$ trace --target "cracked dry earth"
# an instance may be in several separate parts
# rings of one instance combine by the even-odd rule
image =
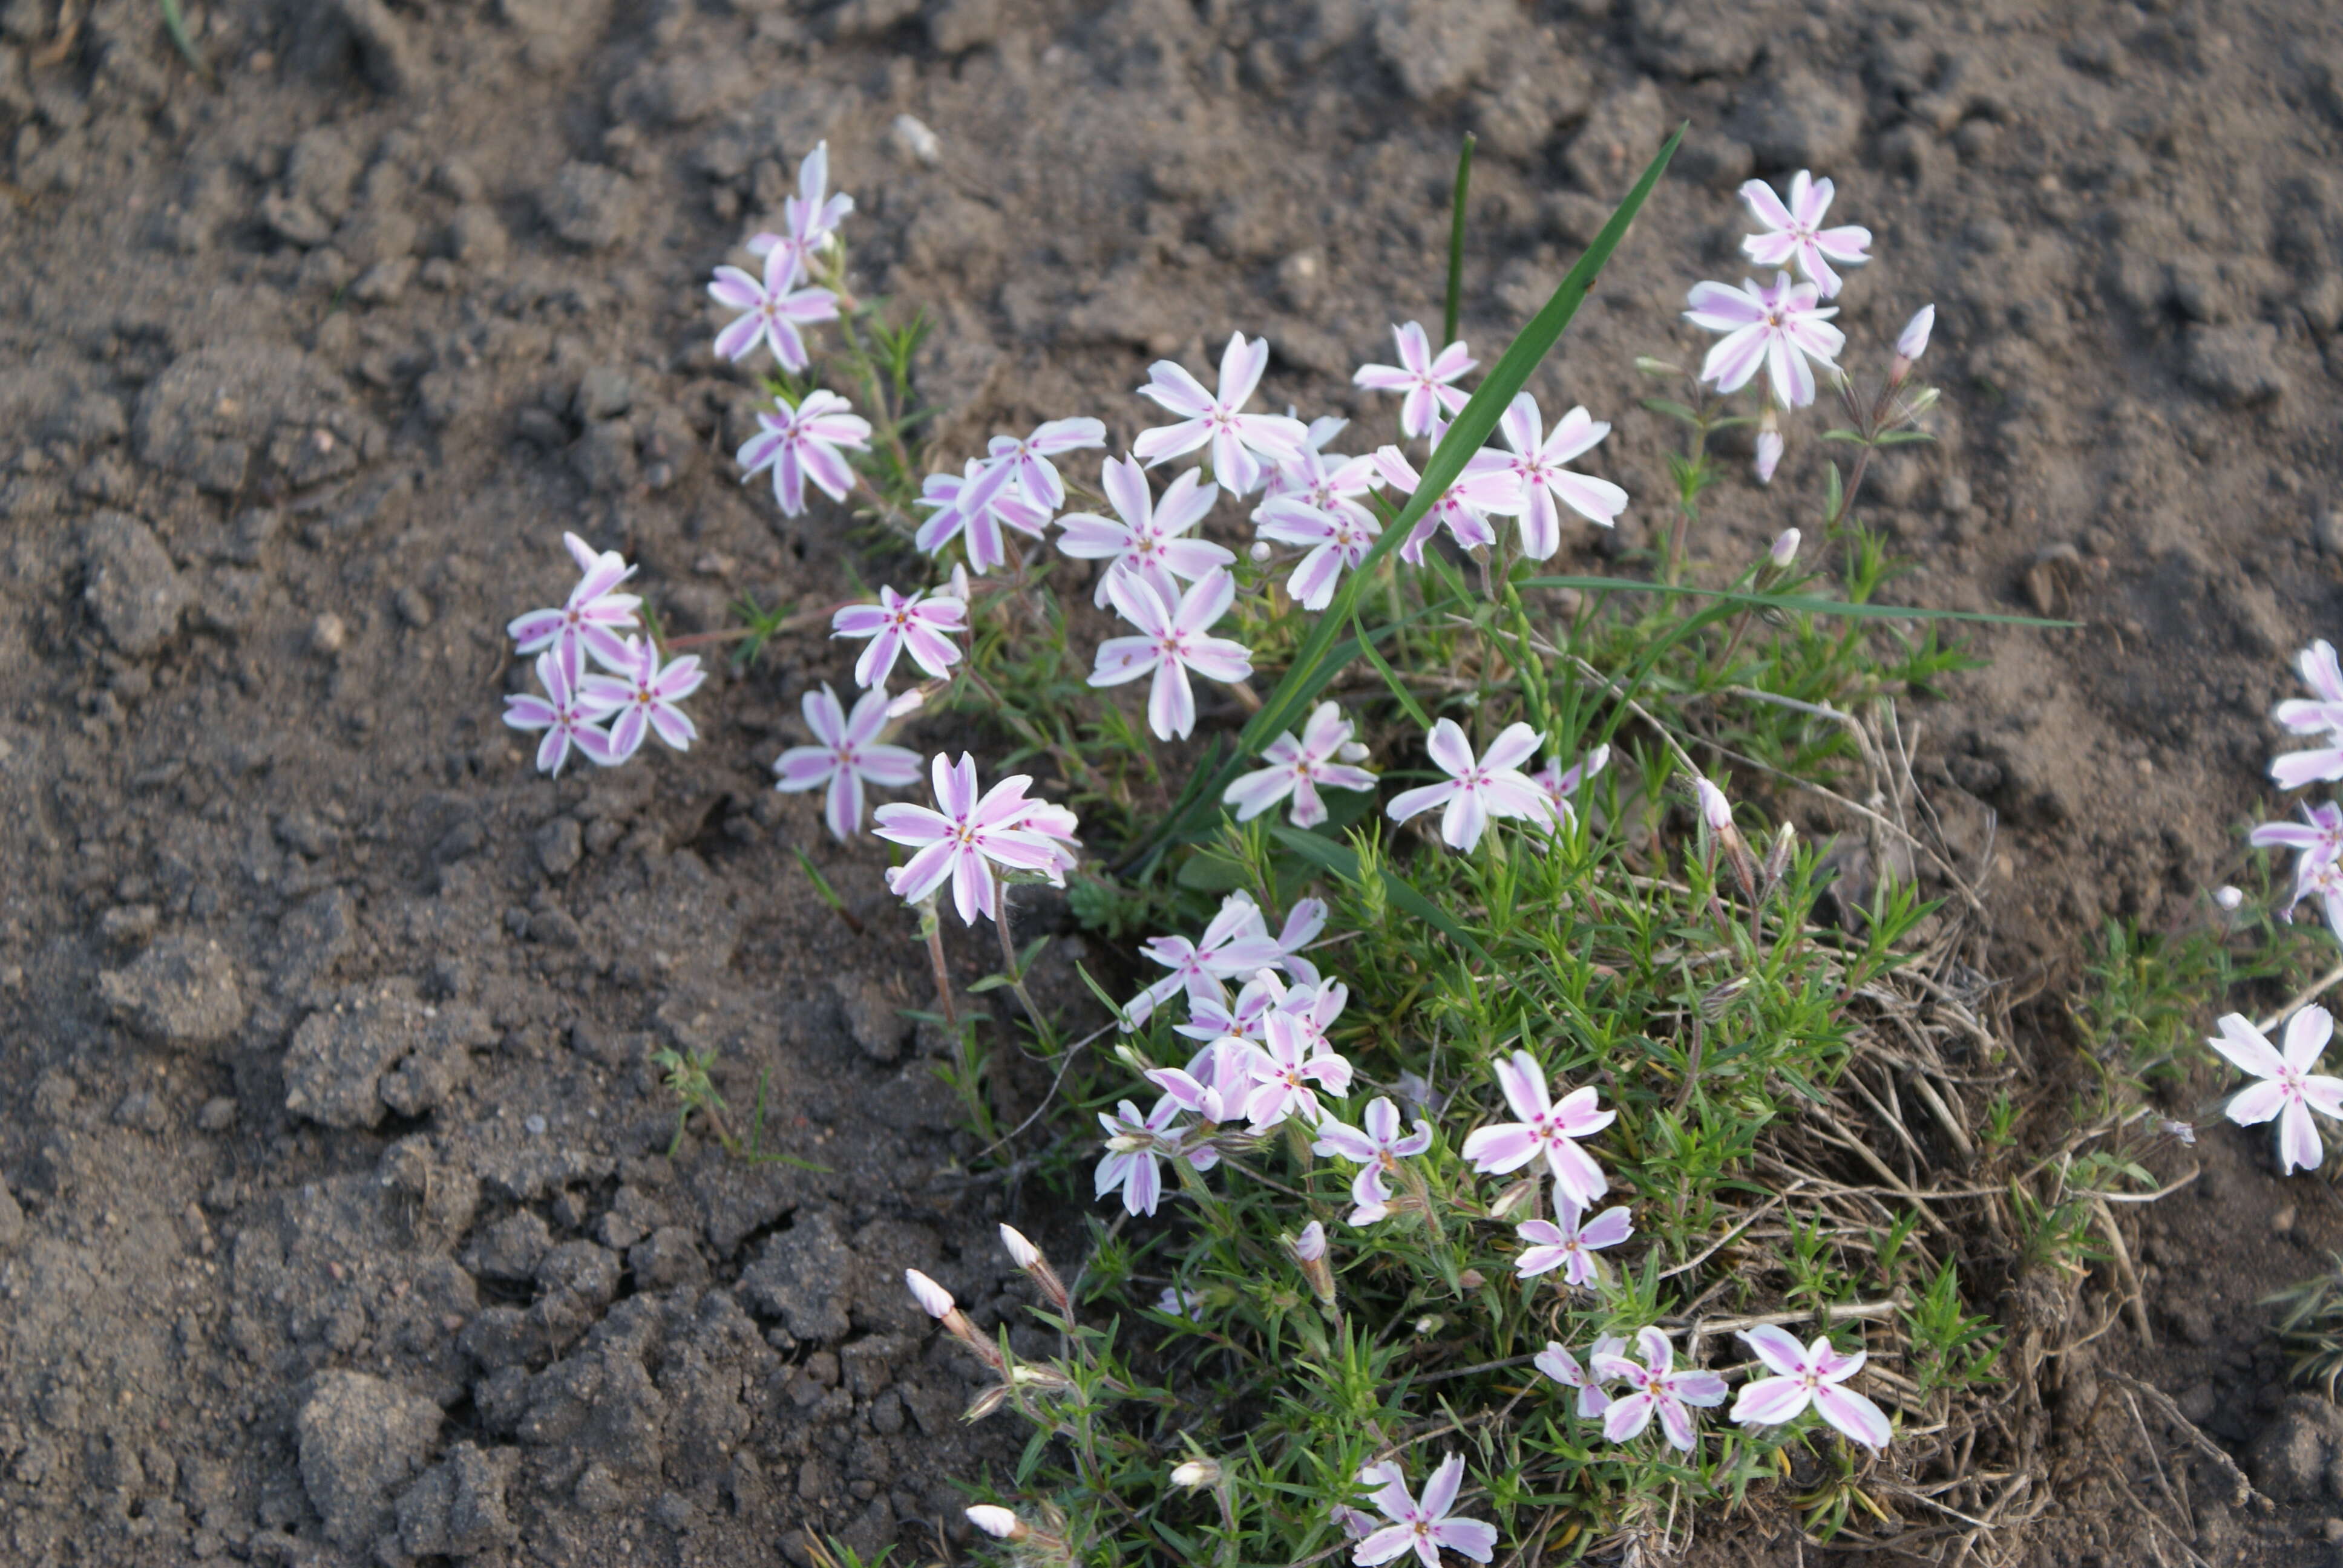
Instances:
[[[1543,297],[1671,124],[1692,122],[1685,150],[1537,388],[1618,422],[1596,465],[1640,498],[1617,536],[1571,541],[1567,566],[1594,570],[1648,542],[1669,432],[1635,409],[1632,355],[1696,351],[1675,310],[1698,276],[1738,277],[1735,183],[1813,165],[1880,244],[1844,301],[1858,364],[1934,298],[1942,442],[1883,463],[1865,509],[1918,568],[1897,589],[1914,602],[2060,614],[2080,630],[1982,635],[1991,667],[1908,709],[1927,779],[1999,815],[1972,839],[2014,973],[2056,986],[2100,916],[2171,917],[2234,862],[2293,648],[2343,608],[2338,377],[2343,370],[2343,18],[2315,2],[1541,0],[234,0],[186,8],[217,90],[189,73],[144,0],[0,3],[0,1558],[14,1564],[807,1563],[804,1531],[927,1560],[965,1539],[950,1481],[1011,1460],[1017,1433],[956,1421],[970,1389],[897,1283],[916,1264],[996,1322],[1023,1299],[989,1238],[1003,1214],[1074,1248],[1039,1195],[949,1173],[973,1147],[903,1010],[928,995],[910,923],[879,890],[877,853],[829,842],[810,800],[768,788],[808,684],[841,678],[851,656],[802,636],[696,699],[703,744],[608,775],[538,779],[498,719],[508,618],[561,589],[560,529],[632,553],[669,627],[719,627],[733,597],[828,603],[879,572],[833,509],[788,522],[731,467],[754,388],[711,356],[701,285],[827,136],[863,286],[930,308],[940,327],[918,369],[952,460],[989,430],[1095,411],[1127,442],[1151,357],[1198,362],[1235,327],[1271,337],[1272,401],[1387,418],[1347,378],[1435,300],[1456,137],[1480,135],[1465,329],[1485,357]],[[2343,1425],[2288,1395],[2255,1300],[2343,1238],[2325,1188],[2274,1181],[2258,1141],[2209,1134],[2218,1177],[2137,1223],[2157,1346],[2118,1322],[2093,1353],[2153,1380],[2252,1467],[2278,1508],[2225,1508],[2201,1459],[2191,1546],[2210,1563],[2321,1563],[2343,1532]],[[774,1147],[823,1169],[745,1165],[674,1131],[649,1051],[710,1047],[736,1111],[769,1082]],[[2001,1550],[2042,1564],[2139,1563],[2177,1548],[2081,1470],[2037,1536]],[[1770,494],[1730,477],[1697,546],[1724,568],[1750,558],[1820,483],[1810,427]],[[2086,1446],[2101,1385],[2080,1358],[2028,1369],[2065,1433]],[[1048,993],[1075,1007],[1081,940],[1053,905]],[[860,939],[809,895],[793,852],[810,855],[870,930]],[[1041,1085],[1012,1067],[998,1092],[1021,1116]],[[932,719],[913,745],[982,740]]]

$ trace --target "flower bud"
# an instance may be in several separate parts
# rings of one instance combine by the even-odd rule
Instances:
[[[1755,472],[1761,484],[1769,484],[1784,454],[1785,442],[1780,431],[1770,427],[1759,430],[1755,443]]]
[[[1720,835],[1733,831],[1734,824],[1731,805],[1722,790],[1704,776],[1695,779],[1695,790],[1703,818],[1711,830]]]
[[[1786,568],[1795,561],[1799,549],[1802,538],[1801,530],[1794,527],[1784,531],[1774,542],[1769,550],[1769,560],[1775,568]]]
[[[1364,744],[1354,741],[1347,741],[1338,747],[1336,755],[1340,761],[1353,764],[1365,760],[1371,754],[1370,748]]]
[[[2236,910],[2243,903],[2244,895],[2241,890],[2232,885],[2225,885],[2215,890],[2213,897],[2217,905],[2225,910]]]
[[[2185,1145],[2193,1145],[2196,1141],[2196,1131],[2193,1124],[2184,1121],[2173,1120],[2164,1120],[2159,1123],[2161,1131]]]
[[[936,1282],[918,1270],[905,1270],[906,1284],[922,1310],[940,1322],[957,1311],[956,1302],[951,1294]]]
[[[1322,1260],[1326,1253],[1326,1239],[1322,1224],[1313,1220],[1290,1245],[1294,1255],[1298,1260],[1306,1262]]]
[[[1539,1179],[1533,1177],[1518,1181],[1504,1189],[1490,1205],[1489,1214],[1492,1219],[1503,1219],[1517,1208],[1536,1191]]]
[[[911,688],[888,701],[885,710],[886,716],[890,720],[902,718],[921,709],[926,703],[930,689],[925,684]]]
[[[1313,1220],[1297,1238],[1287,1238],[1286,1246],[1299,1264],[1314,1294],[1322,1305],[1331,1308],[1336,1300],[1335,1282],[1327,1257],[1326,1240],[1322,1224]]]
[[[971,1424],[993,1414],[1005,1404],[1011,1389],[1005,1382],[989,1387],[965,1409],[961,1420]]]
[[[1899,337],[1896,346],[1897,359],[1908,369],[1910,363],[1917,361],[1925,353],[1932,332],[1935,312],[1933,304],[1925,306],[1912,317]]]
[[[955,564],[950,579],[950,596],[965,606],[971,602],[970,580],[965,564]]]
[[[1270,559],[1272,552],[1270,545],[1265,541],[1257,540],[1250,546],[1248,552],[1250,559],[1257,564],[1265,563]]]
[[[1636,356],[1634,361],[1635,370],[1653,377],[1681,378],[1686,374],[1683,367],[1650,356]]]
[[[1051,1391],[1063,1391],[1074,1386],[1071,1378],[1051,1367],[1021,1362],[1011,1369],[1010,1380],[1013,1384]]]
[[[1469,1291],[1482,1289],[1486,1283],[1486,1278],[1478,1269],[1467,1268],[1460,1272],[1458,1277],[1460,1287]]]
[[[1039,1250],[1026,1238],[1012,1227],[1003,1223],[999,1228],[1004,1246],[1013,1261],[1021,1269],[1029,1270],[1042,1260]]]
[[[1222,1477],[1222,1469],[1216,1460],[1203,1458],[1190,1460],[1177,1466],[1171,1472],[1170,1478],[1172,1484],[1189,1490],[1202,1490],[1217,1485]]]
[[[1069,1294],[1063,1283],[1039,1249],[1020,1232],[1004,1223],[999,1227],[1002,1241],[1012,1260],[1032,1280],[1047,1300],[1061,1312],[1069,1309]]]
[[[1011,1542],[1022,1541],[1032,1533],[1012,1511],[994,1505],[973,1505],[966,1509],[966,1516],[977,1528],[996,1538]]]
[[[1765,876],[1768,882],[1778,882],[1787,869],[1795,849],[1797,837],[1794,823],[1785,821],[1778,830],[1765,862]]]

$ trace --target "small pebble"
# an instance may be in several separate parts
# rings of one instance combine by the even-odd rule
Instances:
[[[524,1119],[524,1126],[528,1132],[533,1136],[542,1136],[548,1130],[548,1121],[543,1115],[532,1113]]]
[[[940,162],[941,151],[940,137],[925,123],[908,114],[900,114],[891,124],[889,141],[899,154],[911,161],[932,166]]]
[[[317,617],[311,626],[309,637],[312,648],[318,653],[330,656],[338,653],[347,642],[347,628],[341,618],[331,612],[325,612]]]
[[[2269,1222],[2272,1230],[2276,1232],[2283,1234],[2292,1231],[2298,1220],[2298,1210],[2295,1204],[2288,1203],[2280,1207],[2271,1214]]]

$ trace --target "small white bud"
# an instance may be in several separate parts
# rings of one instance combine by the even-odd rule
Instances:
[[[920,709],[925,704],[927,694],[925,686],[915,686],[888,701],[884,713],[889,719],[898,719]]]
[[[2193,1124],[2184,1121],[2166,1120],[2160,1122],[2160,1128],[2165,1132],[2185,1145],[2193,1145],[2196,1141],[2196,1131]]]
[[[1207,1458],[1190,1460],[1177,1466],[1171,1472],[1170,1480],[1176,1486],[1191,1490],[1201,1490],[1217,1485],[1222,1475],[1222,1467],[1216,1461]]]
[[[1896,342],[1896,356],[1907,364],[1918,360],[1925,353],[1932,332],[1935,312],[1933,303],[1924,307],[1912,317]]]
[[[956,1302],[950,1293],[932,1279],[917,1270],[906,1270],[905,1278],[907,1285],[920,1306],[931,1317],[942,1320],[956,1310]]]
[[[1795,560],[1802,540],[1801,530],[1792,527],[1780,534],[1769,548],[1769,559],[1776,568],[1786,568]]]
[[[956,563],[950,578],[950,597],[965,606],[971,602],[972,593],[968,571],[964,563]]]
[[[1326,1253],[1326,1238],[1322,1223],[1313,1220],[1291,1244],[1294,1256],[1304,1262],[1321,1261]]]
[[[966,1517],[979,1529],[998,1539],[1017,1541],[1031,1532],[1011,1510],[994,1505],[973,1505],[966,1508]]]
[[[1695,789],[1702,815],[1712,830],[1721,835],[1733,830],[1733,819],[1731,805],[1722,790],[1704,776],[1695,779]]]
[[[936,133],[918,118],[908,114],[900,114],[893,120],[890,132],[890,141],[899,155],[912,162],[933,166],[940,161],[941,153],[940,142]]]
[[[1785,440],[1778,429],[1765,428],[1759,432],[1755,444],[1755,472],[1761,484],[1769,484],[1785,452]]]
[[[1265,563],[1270,559],[1272,553],[1271,546],[1265,541],[1257,540],[1250,546],[1248,552],[1250,559],[1257,564]]]
[[[2242,890],[2232,885],[2225,885],[2215,890],[2213,897],[2217,906],[2226,910],[2235,910],[2242,904],[2244,897]]]
[[[1037,1248],[1018,1231],[1003,1222],[999,1228],[1003,1245],[1019,1269],[1030,1269],[1041,1261],[1042,1256]]]
[[[1336,753],[1338,759],[1345,763],[1355,764],[1366,759],[1371,754],[1369,746],[1356,741],[1347,741],[1339,746]]]

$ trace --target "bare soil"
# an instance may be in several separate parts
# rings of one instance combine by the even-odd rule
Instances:
[[[1236,327],[1272,341],[1272,401],[1386,417],[1347,385],[1398,319],[1435,317],[1456,140],[1480,135],[1465,330],[1488,357],[1557,279],[1670,125],[1692,122],[1685,151],[1536,389],[1617,421],[1600,467],[1640,498],[1617,535],[1573,541],[1564,564],[1600,569],[1659,527],[1668,427],[1636,409],[1632,356],[1698,351],[1676,311],[1698,277],[1739,277],[1737,181],[1813,165],[1879,244],[1844,300],[1858,364],[1933,298],[1942,440],[1875,468],[1864,511],[1911,558],[1910,602],[2056,613],[2079,629],[1981,635],[1989,667],[1906,711],[1929,779],[1996,813],[1973,841],[2044,1081],[2059,1079],[2058,1000],[2083,934],[2109,913],[2167,920],[2228,872],[2255,816],[2288,655],[2343,607],[2343,15],[2318,4],[1519,0],[228,0],[186,12],[216,86],[180,61],[150,0],[0,3],[0,1558],[14,1563],[807,1563],[803,1531],[928,1557],[964,1533],[950,1481],[1014,1456],[1005,1425],[962,1427],[963,1369],[901,1296],[900,1269],[925,1267],[992,1322],[1021,1299],[990,1236],[1026,1194],[949,1173],[973,1148],[901,1008],[925,1001],[924,964],[870,849],[831,844],[811,799],[769,788],[808,684],[841,678],[852,655],[808,634],[697,699],[703,743],[608,775],[540,779],[499,719],[508,618],[564,589],[563,528],[633,555],[669,628],[716,628],[734,598],[826,602],[860,584],[842,513],[785,520],[731,466],[755,389],[711,356],[703,279],[785,195],[797,158],[827,137],[863,285],[935,315],[920,380],[951,445],[1082,411],[1127,441],[1150,358],[1202,363]],[[2093,1344],[2031,1365],[2056,1503],[2005,1556],[2046,1564],[2328,1563],[2343,1531],[2343,1420],[2289,1396],[2258,1298],[2343,1246],[2343,1211],[2324,1182],[2272,1176],[2263,1137],[2211,1131],[2195,1187],[2134,1221],[2152,1346],[2095,1273],[2076,1311]],[[675,1130],[648,1052],[714,1047],[736,1116],[768,1085],[772,1146],[823,1169],[746,1165]],[[1712,498],[1697,549],[1729,568],[1812,512],[1824,453],[1805,426],[1770,493],[1735,475]],[[2232,1503],[2232,1485],[2116,1372],[2160,1387],[2277,1501]],[[847,894],[862,936],[811,898],[796,850]],[[1750,1561],[1794,1560],[1779,1532],[1728,1525]]]

